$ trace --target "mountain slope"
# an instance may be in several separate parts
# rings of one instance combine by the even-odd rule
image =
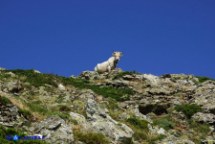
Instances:
[[[120,70],[115,70],[108,74],[99,74],[95,72],[87,71],[83,72],[80,76],[68,78],[50,74],[43,74],[33,70],[2,70],[0,72],[0,124],[1,128],[0,135],[0,141],[7,143],[14,142],[5,139],[13,139],[15,134],[19,136],[18,143],[53,143],[113,143],[133,143],[137,144],[141,143],[165,143],[169,142],[176,143],[198,143],[215,139],[214,127],[215,121],[215,81],[205,77],[196,77],[191,75],[177,74],[167,74],[159,77],[149,74],[142,74],[135,72],[124,72]],[[28,136],[37,134],[40,134],[44,140],[27,140]],[[37,135],[34,139],[42,138]]]

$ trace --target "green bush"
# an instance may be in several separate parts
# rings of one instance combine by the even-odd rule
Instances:
[[[105,97],[109,97],[114,99],[118,101],[122,101],[129,100],[130,96],[130,95],[134,94],[134,91],[132,89],[128,88],[117,88],[110,86],[105,86],[101,87],[101,86],[92,85],[88,87],[93,90],[96,93]]]
[[[133,116],[129,118],[128,117],[127,122],[128,122],[132,125],[137,128],[146,129],[148,129],[148,122],[144,120],[139,119],[138,117]]]
[[[214,79],[202,76],[196,76],[198,79],[200,83],[202,83],[208,80],[213,80],[214,82]]]
[[[186,117],[190,119],[195,113],[203,111],[202,110],[202,109],[199,105],[193,104],[183,104],[181,105],[176,105],[175,108],[178,112],[179,111],[183,112],[186,116]]]
[[[10,74],[0,73],[0,79],[8,78],[12,76]]]
[[[0,104],[5,105],[11,103],[9,99],[5,97],[1,96],[0,97]]]
[[[102,134],[100,133],[86,132],[82,132],[77,130],[75,131],[74,132],[74,136],[75,140],[77,140],[83,142],[87,144],[109,144],[109,143],[108,139]]]
[[[211,130],[210,129],[210,125],[208,124],[204,124],[198,123],[192,120],[192,121],[189,122],[189,128],[193,130],[194,133],[193,133],[192,137],[189,138],[196,143],[201,143],[202,139],[205,139],[209,134]]]
[[[157,126],[164,128],[166,130],[172,129],[174,127],[174,123],[172,122],[167,118],[162,118],[154,120],[153,124],[155,125],[159,125]]]

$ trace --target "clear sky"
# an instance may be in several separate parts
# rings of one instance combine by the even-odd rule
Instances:
[[[83,70],[93,70],[96,64],[109,58],[114,50],[122,51],[124,55],[121,59],[118,66],[126,71],[134,70],[143,73],[150,73],[156,75],[160,75],[170,73],[181,73],[199,75],[215,78],[215,0],[0,0],[0,66],[9,69],[36,69],[44,73],[52,73],[65,76],[76,75],[80,74]]]

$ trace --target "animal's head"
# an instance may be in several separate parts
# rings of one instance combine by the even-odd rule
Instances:
[[[122,57],[122,52],[115,52],[112,54],[113,56],[116,60],[120,60],[121,55]]]

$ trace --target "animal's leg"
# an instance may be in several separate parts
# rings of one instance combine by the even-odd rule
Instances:
[[[111,66],[109,65],[107,69],[108,69],[108,72],[111,72]]]

